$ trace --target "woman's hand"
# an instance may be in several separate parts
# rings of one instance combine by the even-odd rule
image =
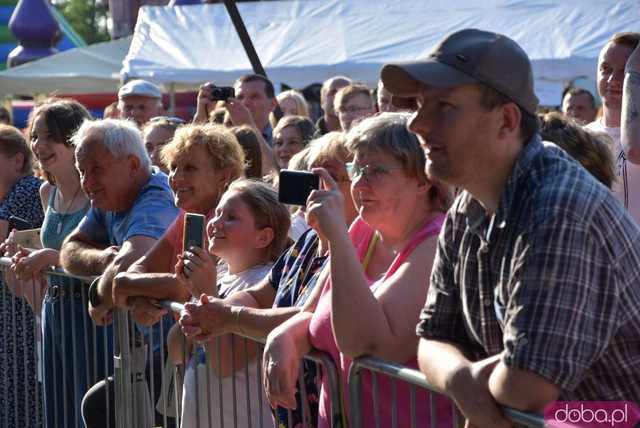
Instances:
[[[178,256],[178,261],[175,268],[176,276],[178,282],[188,289],[192,296],[197,297],[203,294],[217,296],[216,285],[217,274],[216,267],[216,263],[206,250],[196,247],[192,247],[181,255]]]
[[[263,382],[266,395],[271,407],[274,409],[278,406],[294,410],[297,406],[295,394],[297,380],[303,355],[298,355],[297,348],[291,336],[286,330],[279,332],[277,330],[268,336],[263,355]]]
[[[15,240],[15,235],[16,229],[12,229],[8,236],[0,245],[0,256],[7,257],[12,257],[18,250],[18,245]]]
[[[231,321],[233,317],[230,305],[226,304],[223,300],[202,294],[198,302],[185,304],[184,309],[181,314],[179,321],[182,331],[187,338],[192,339],[200,343],[209,341],[216,337],[226,333],[231,332]]]
[[[12,262],[11,269],[19,280],[29,280],[51,266],[54,266],[58,264],[58,260],[59,252],[53,249],[48,248],[37,250],[29,250],[18,246],[18,250],[12,258]]]
[[[308,224],[318,232],[318,234],[330,241],[346,234],[347,228],[344,216],[344,197],[337,184],[325,169],[321,168],[313,168],[313,173],[319,175],[321,179],[321,190],[315,190],[311,192],[307,201],[306,210],[306,220]]]

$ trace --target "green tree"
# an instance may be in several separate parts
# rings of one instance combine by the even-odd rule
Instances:
[[[110,36],[106,25],[108,12],[106,2],[98,2],[95,0],[66,0],[63,2],[59,2],[57,6],[74,30],[84,39],[87,44],[110,40]]]

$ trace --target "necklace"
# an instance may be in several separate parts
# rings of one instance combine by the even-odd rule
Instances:
[[[81,187],[79,184],[70,202],[67,206],[66,210],[64,212],[60,212],[59,221],[57,225],[57,232],[58,236],[61,233],[65,220],[66,215],[68,215],[71,208],[81,188]]]

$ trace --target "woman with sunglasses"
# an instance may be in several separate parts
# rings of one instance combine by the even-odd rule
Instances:
[[[418,340],[414,332],[418,316],[426,298],[428,279],[435,254],[437,237],[449,202],[448,191],[425,176],[425,156],[416,137],[407,130],[408,114],[386,113],[362,121],[347,134],[347,144],[354,154],[354,161],[350,167],[351,193],[359,215],[349,228],[340,213],[345,202],[338,185],[325,170],[320,170],[322,189],[311,193],[307,205],[307,217],[310,225],[330,244],[330,277],[324,284],[322,294],[315,308],[297,314],[271,332],[267,339],[263,361],[265,389],[272,406],[295,407],[295,384],[302,356],[314,348],[330,353],[338,368],[343,382],[343,390],[347,391],[347,378],[352,358],[369,355],[415,367]],[[370,378],[364,377],[362,395],[364,427],[374,426],[373,415],[379,413],[382,426],[391,426],[392,387],[388,379],[378,379],[378,407],[374,410]],[[396,387],[398,426],[410,426],[410,394],[408,385],[399,383]],[[320,398],[319,427],[329,427],[330,403],[324,380]],[[429,399],[419,392],[417,399],[417,419],[421,427],[429,425]]]

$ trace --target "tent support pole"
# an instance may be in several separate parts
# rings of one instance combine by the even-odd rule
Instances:
[[[235,0],[224,0],[225,6],[238,35],[241,41],[252,66],[254,73],[267,77],[266,71],[264,69],[259,58],[236,5]],[[277,102],[273,113],[278,121],[283,115],[282,110]]]

